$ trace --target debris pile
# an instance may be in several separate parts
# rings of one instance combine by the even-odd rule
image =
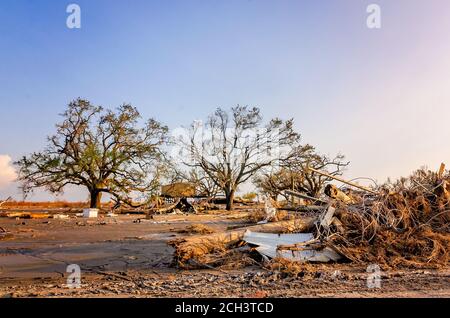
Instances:
[[[389,267],[429,267],[448,266],[450,239],[450,174],[444,174],[443,166],[438,172],[419,170],[408,178],[403,178],[395,183],[390,183],[371,189],[340,179],[339,181],[358,189],[357,191],[343,190],[333,185],[327,186],[324,192],[330,199],[319,199],[310,201],[315,205],[298,207],[294,210],[315,211],[315,215],[300,216],[292,220],[268,223],[277,209],[267,201],[264,211],[265,223],[233,230],[205,235],[196,235],[170,241],[169,244],[175,248],[174,260],[177,265],[186,268],[210,267],[225,264],[227,259],[236,259],[237,252],[243,259],[255,253],[261,257],[255,261],[283,260],[281,262],[309,262],[350,261],[356,263],[374,263]],[[290,195],[305,196],[291,191]],[[296,233],[298,234],[280,235],[282,233]]]
[[[186,197],[182,197],[184,198],[177,199],[173,204],[159,208],[155,209],[154,213],[158,214],[173,213],[197,213],[197,211],[195,207],[188,201]]]
[[[312,233],[279,234],[267,233],[258,233],[247,231],[244,236],[243,240],[249,244],[256,246],[256,250],[268,260],[270,259],[281,258],[296,261],[323,262],[336,261],[340,259],[340,255],[333,250],[327,247],[322,248],[310,245],[315,240]],[[302,243],[305,247],[301,247]]]
[[[342,202],[336,202],[336,207],[333,217],[341,223],[339,227],[332,225],[328,229],[323,228],[319,230],[319,239],[353,262],[372,262],[392,267],[401,266],[414,266],[435,265],[448,266],[449,259],[450,233],[450,176],[430,171],[418,170],[408,178],[404,178],[394,184],[388,184],[378,188],[379,194],[375,195],[361,195],[356,202],[348,205]]]
[[[208,267],[213,266],[218,263],[218,260],[225,260],[233,253],[242,251],[242,249],[235,251],[242,246],[244,237],[248,229],[253,232],[270,233],[284,233],[305,232],[311,230],[314,226],[315,218],[307,218],[303,219],[299,219],[262,224],[223,232],[218,232],[211,234],[194,236],[179,238],[169,241],[169,245],[175,248],[174,257],[175,264],[183,268],[189,268]]]

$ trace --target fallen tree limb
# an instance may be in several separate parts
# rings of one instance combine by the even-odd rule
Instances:
[[[51,218],[51,215],[47,213],[33,212],[8,212],[1,215],[9,218],[13,218],[30,219],[46,219]]]
[[[172,204],[166,207],[162,207],[155,210],[156,213],[161,214],[166,213],[173,210],[180,202],[180,199],[179,199]]]
[[[290,195],[298,198],[310,200],[314,202],[320,202],[318,203],[328,204],[328,202],[324,200],[306,195],[295,191],[290,190],[286,190],[284,191],[286,195]]]
[[[173,212],[175,210],[179,210],[183,212],[192,212],[196,213],[197,211],[195,207],[190,203],[188,202],[187,198],[181,198],[179,199],[169,206],[160,208],[155,210],[156,214],[161,214]]]
[[[324,206],[310,205],[298,205],[300,206],[292,207],[282,207],[278,210],[284,210],[288,211],[301,212],[320,211],[322,211],[326,208]]]
[[[350,182],[336,176],[331,175],[327,173],[308,167],[308,170],[330,178],[334,179],[343,183],[365,191],[369,192],[373,194],[377,194],[379,193],[375,191],[366,187],[362,186],[352,182]]]

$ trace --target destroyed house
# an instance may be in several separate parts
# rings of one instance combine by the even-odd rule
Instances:
[[[161,197],[168,198],[196,197],[196,189],[194,184],[185,182],[178,182],[170,184],[166,185],[161,186]]]

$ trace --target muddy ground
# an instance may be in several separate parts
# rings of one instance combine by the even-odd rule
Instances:
[[[12,237],[0,241],[0,297],[450,297],[450,269],[387,270],[381,273],[381,288],[368,288],[366,267],[347,264],[314,265],[314,271],[302,273],[295,277],[264,269],[257,265],[244,268],[226,269],[180,270],[172,265],[172,248],[165,243],[170,239],[188,234],[177,233],[192,224],[205,224],[216,230],[224,230],[229,227],[244,226],[248,224],[245,218],[245,210],[231,213],[217,210],[213,215],[176,215],[156,216],[152,219],[145,219],[143,215],[121,215],[117,217],[101,217],[97,219],[70,218],[66,219],[18,219],[0,218],[0,226],[12,233]],[[81,268],[81,288],[70,289],[66,284],[68,275],[65,270],[69,264],[78,264]]]

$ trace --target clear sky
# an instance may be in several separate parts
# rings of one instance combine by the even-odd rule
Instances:
[[[369,176],[381,182],[388,177],[397,178],[425,164],[436,170],[442,161],[450,163],[450,1],[446,0],[293,0],[163,0],[156,1],[144,0],[0,0],[0,180],[0,197],[18,194],[17,185],[12,182],[8,161],[42,148],[68,102],[79,96],[106,107],[114,107],[124,102],[132,103],[147,117],[154,117],[173,128],[204,118],[218,106],[229,107],[238,104],[260,106],[266,119],[275,116],[285,118],[294,117],[298,131],[321,152],[331,154],[342,152],[352,162],[345,177]],[[66,6],[76,2],[81,8],[81,29],[67,29],[66,24]],[[366,8],[373,2],[381,7],[381,29],[368,29]],[[71,199],[85,199],[85,192],[74,190],[67,193]],[[31,199],[50,199],[46,193],[39,193]]]

